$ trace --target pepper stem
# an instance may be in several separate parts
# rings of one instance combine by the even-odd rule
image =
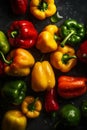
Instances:
[[[68,64],[67,63],[69,60],[75,58],[73,59],[77,58],[75,55],[71,56],[69,54],[65,54],[62,56],[62,60],[64,64]]]
[[[48,6],[48,4],[46,2],[42,1],[41,1],[38,7],[38,8],[40,11],[44,11],[47,10]]]
[[[61,40],[61,38],[55,34],[54,37],[55,41]]]
[[[28,108],[30,111],[34,111],[35,109],[35,104],[38,99],[38,98],[39,97],[35,98],[33,102],[29,104]]]
[[[11,37],[14,38],[18,35],[18,31],[15,30],[11,32]]]
[[[12,62],[12,60],[8,61],[8,59],[7,61],[3,53],[0,51],[0,55],[2,59],[4,62],[4,63],[9,64],[13,63]]]
[[[70,38],[73,33],[74,35],[74,30],[72,30],[70,34],[69,32],[69,34],[66,38],[65,36],[65,39],[60,43],[61,47],[64,47],[65,44],[69,38]]]

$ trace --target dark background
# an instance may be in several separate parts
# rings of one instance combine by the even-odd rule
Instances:
[[[63,19],[56,23],[56,25],[60,26],[63,22],[65,19],[72,18],[78,20],[78,22],[80,22],[86,25],[87,23],[87,0],[55,0],[56,6],[57,4],[57,9],[59,12],[59,14],[63,16]],[[38,20],[30,14],[29,9],[29,5],[26,14],[23,16],[18,16],[13,14],[10,5],[9,0],[0,0],[0,30],[4,31],[6,33],[12,21],[16,20],[20,20],[25,19],[33,22],[39,33],[40,32],[46,24],[47,25],[51,23],[50,18],[48,18],[42,21]],[[39,118],[33,119],[28,119],[28,121],[27,130],[33,130],[37,129],[46,130],[54,130],[54,124],[58,118],[54,119],[45,112],[43,110]],[[66,73],[66,75],[81,76],[87,76],[87,65],[86,65],[83,63],[78,62],[76,66],[70,72]],[[87,99],[87,94],[84,95],[78,98],[70,100],[67,101],[62,99],[59,96],[59,102],[60,106],[61,106],[68,103],[72,103],[76,105],[78,107],[80,107],[81,103],[84,99]],[[1,123],[4,114],[7,110],[13,108],[12,106],[7,106],[7,104],[3,102],[1,98],[0,99],[0,121]],[[80,130],[86,130],[87,128],[86,123],[84,124],[82,120],[80,124],[77,128],[73,128],[75,129]],[[35,50],[31,50],[37,61],[39,59],[41,55],[34,49]],[[61,75],[64,73],[62,73],[54,70],[55,72],[56,78]],[[43,99],[44,97],[44,93],[37,94],[41,97],[39,98]],[[27,79],[29,80],[25,79],[29,86],[30,83],[29,82],[30,78]],[[34,93],[33,93],[31,89],[30,95],[31,94],[34,95],[38,95]],[[63,126],[59,126],[58,129],[63,129]],[[0,82],[4,81],[2,80],[4,79],[0,78]],[[2,87],[0,84],[0,88]]]

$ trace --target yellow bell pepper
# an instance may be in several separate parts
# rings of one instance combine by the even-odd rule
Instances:
[[[2,125],[2,130],[26,130],[27,123],[27,119],[26,118],[22,113],[21,111],[17,110],[10,110],[6,112],[3,118]]]
[[[46,18],[51,16],[55,13],[57,9],[55,4],[54,1],[55,0],[31,0],[30,3],[30,11],[36,18],[40,20],[44,20]]]
[[[38,49],[43,53],[48,53],[53,51],[57,49],[59,42],[59,35],[58,37],[59,33],[59,30],[57,26],[55,25],[50,25],[52,24],[48,25],[45,27],[44,28],[40,34],[39,35],[37,40],[36,47]]]
[[[43,91],[46,90],[51,90],[49,89],[54,88],[55,84],[55,75],[53,70],[52,67],[48,61],[44,61],[40,62],[36,62],[31,73],[31,85],[33,90],[37,92]]]
[[[27,116],[25,117],[31,118],[35,118],[39,116],[42,108],[42,104],[40,100],[37,98],[32,97],[34,96],[29,96],[25,97],[24,101],[22,103],[22,112]]]
[[[27,76],[30,72],[30,68],[34,65],[35,61],[35,60],[31,53],[28,51],[22,48],[18,48],[13,50],[8,54],[7,58],[8,62],[6,62],[5,69],[6,70],[4,70],[7,75],[16,76]],[[12,62],[9,61],[13,60],[12,61]]]
[[[59,46],[57,50],[50,54],[50,62],[54,67],[54,68],[58,69],[62,72],[67,72],[71,70],[76,64],[77,62],[77,58],[75,54],[75,50],[71,47],[66,45],[66,46],[63,47]]]

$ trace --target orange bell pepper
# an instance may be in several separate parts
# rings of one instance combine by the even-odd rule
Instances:
[[[34,57],[32,55],[29,51],[26,50],[21,48],[18,48],[13,50],[8,54],[7,58],[7,62],[5,59],[4,61],[6,62],[4,70],[5,72],[5,74],[13,76],[27,76],[30,72],[30,68],[34,65],[35,61]]]

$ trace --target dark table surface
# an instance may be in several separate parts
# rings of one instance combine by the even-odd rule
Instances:
[[[63,22],[65,19],[72,18],[78,20],[78,22],[80,22],[86,25],[87,23],[87,0],[55,0],[56,6],[57,4],[57,9],[59,12],[62,17],[63,15],[63,19],[56,23],[56,25],[60,26]],[[42,21],[40,21],[35,18],[30,14],[29,9],[27,11],[25,15],[23,16],[17,16],[12,13],[9,3],[9,0],[0,0],[0,30],[7,32],[7,31],[9,27],[11,22],[15,20],[20,20],[25,19],[33,22],[33,23],[38,30],[38,32],[40,32],[44,26],[49,24],[51,23],[50,18],[46,19]],[[49,116],[43,111],[39,117],[35,119],[28,119],[28,123],[27,128],[26,130],[33,130],[37,129],[46,130],[54,130],[54,128],[53,126],[55,122],[55,119],[53,119]],[[66,73],[66,75],[81,76],[87,76],[87,68],[85,64],[79,62],[74,69],[73,68],[70,72]],[[59,99],[59,104],[62,105],[66,104],[67,103],[73,103],[78,106],[79,106],[82,100],[87,99],[87,94],[84,95],[78,98],[67,101],[60,98]],[[7,109],[5,103],[3,106],[3,103],[0,98],[0,123],[2,120],[3,116]],[[76,128],[73,129],[82,130],[86,130],[87,128],[86,123],[85,125],[82,121],[79,126]],[[58,73],[56,70],[56,76],[58,76],[62,74],[62,73],[58,71]],[[44,97],[44,94],[42,92],[39,96],[42,98]],[[37,57],[38,59],[38,54],[35,53],[37,52],[31,52]],[[59,126],[58,129],[63,129],[63,127],[61,126]],[[9,109],[11,109],[10,107],[9,105]],[[33,95],[33,92],[32,93]]]

